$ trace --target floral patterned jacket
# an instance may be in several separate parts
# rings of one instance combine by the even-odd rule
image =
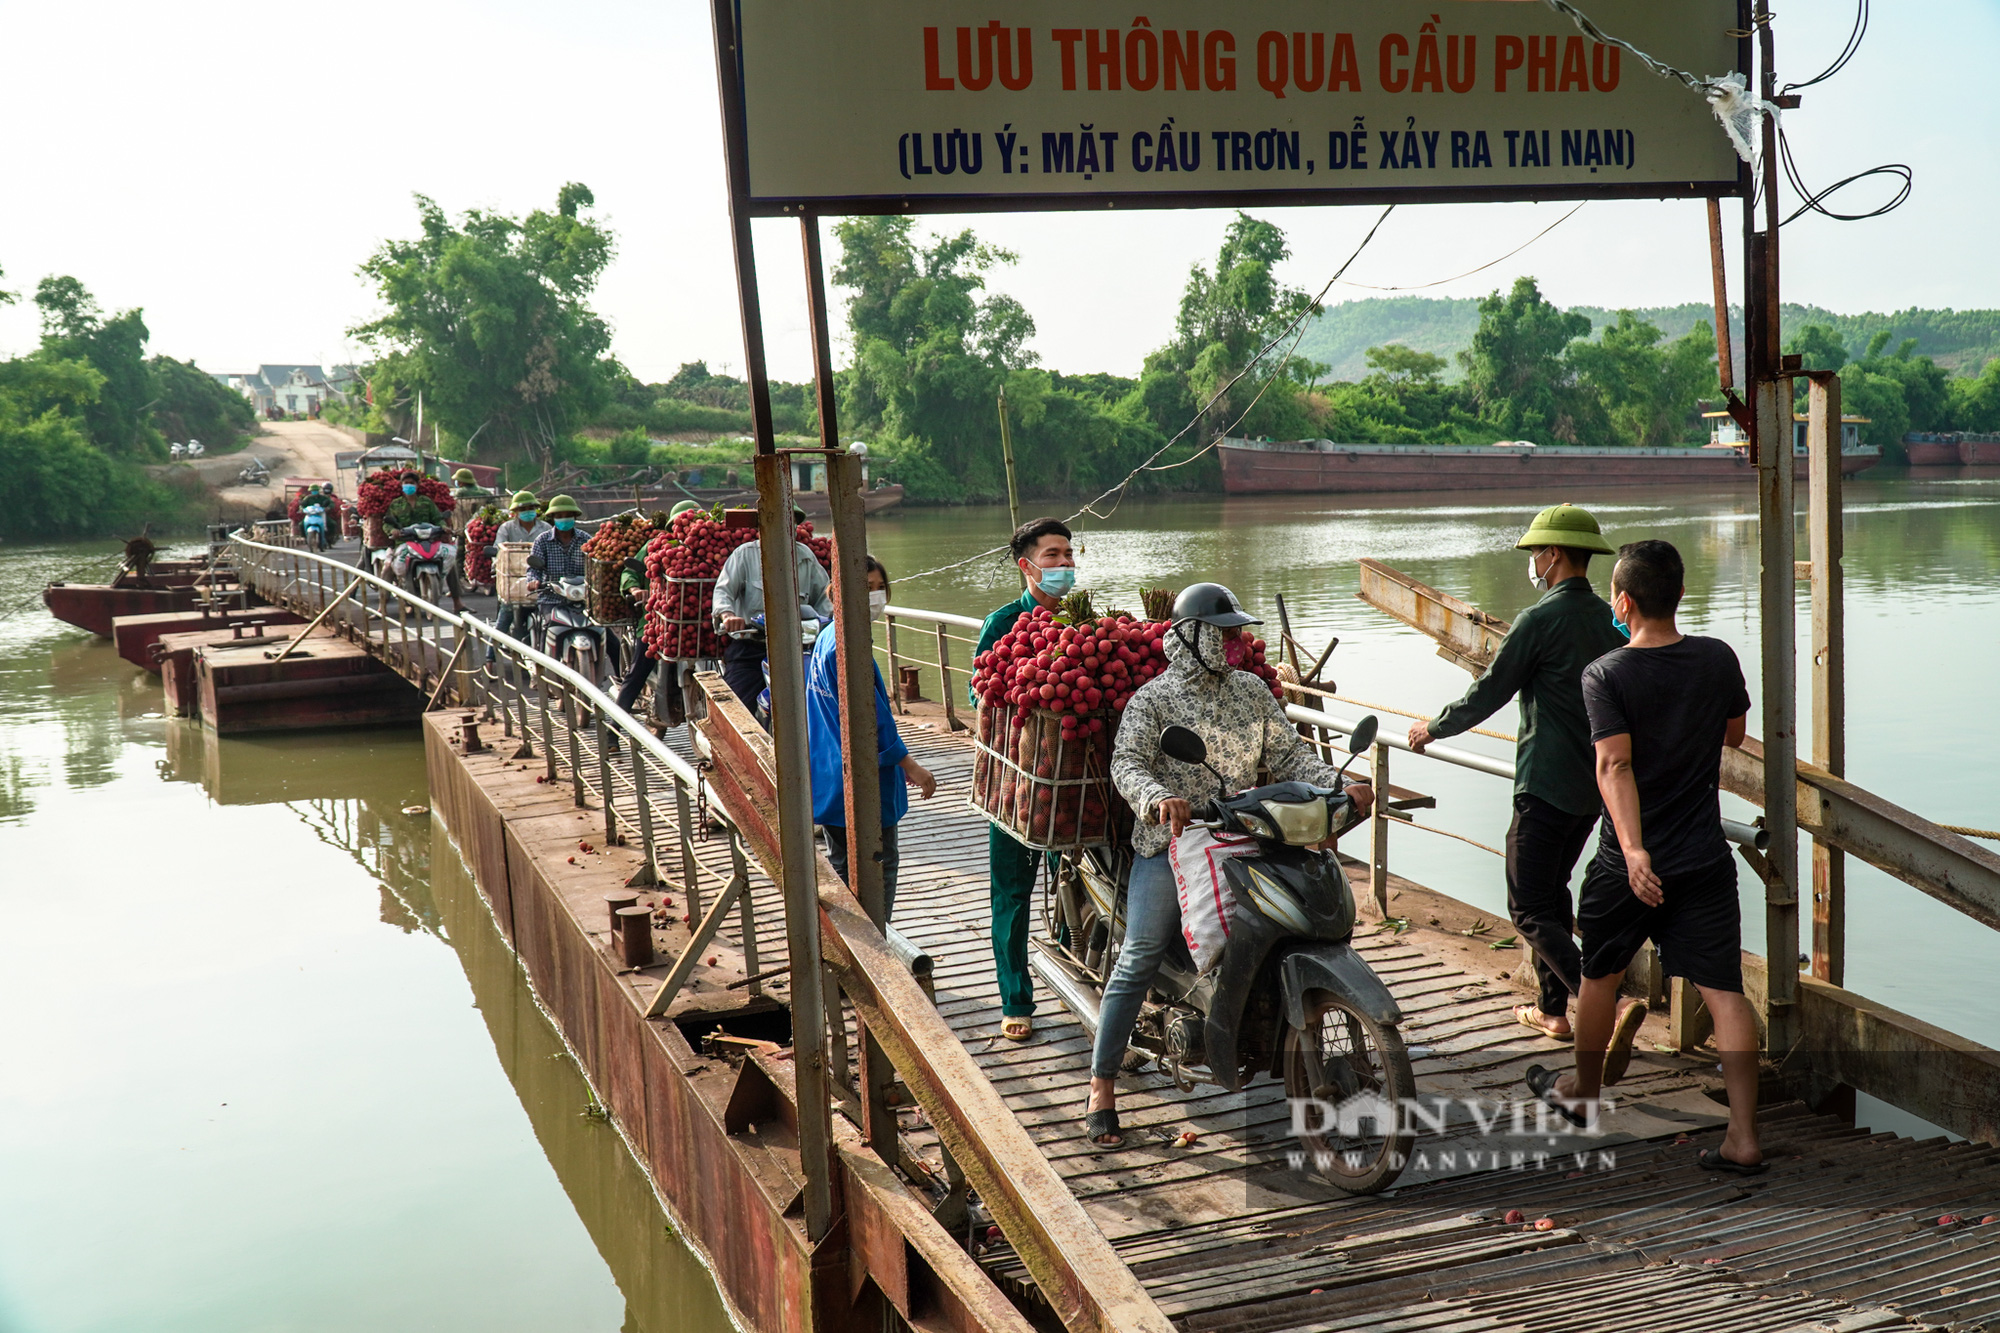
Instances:
[[[1215,778],[1202,768],[1175,760],[1160,752],[1159,737],[1167,726],[1179,724],[1197,733],[1207,745],[1208,760],[1235,792],[1256,784],[1260,767],[1269,769],[1271,781],[1297,780],[1331,787],[1339,770],[1323,762],[1290,724],[1263,680],[1247,672],[1226,669],[1220,676],[1207,669],[1177,633],[1170,631],[1163,641],[1170,666],[1133,695],[1122,714],[1110,767],[1112,782],[1139,817],[1132,836],[1136,856],[1162,854],[1171,838],[1166,824],[1156,822],[1158,801],[1176,797],[1198,804],[1217,795]],[[1202,622],[1192,622],[1199,633],[1196,642],[1202,659],[1219,664],[1225,659],[1221,630]]]

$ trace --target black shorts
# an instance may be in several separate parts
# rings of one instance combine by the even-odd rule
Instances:
[[[1582,972],[1587,980],[1624,972],[1644,941],[1650,938],[1659,950],[1663,972],[1711,989],[1741,993],[1743,986],[1741,963],[1741,914],[1734,858],[1727,857],[1695,870],[1662,876],[1663,900],[1659,907],[1649,907],[1632,892],[1622,861],[1607,866],[1602,854],[1592,860],[1579,896],[1578,920],[1581,936]]]

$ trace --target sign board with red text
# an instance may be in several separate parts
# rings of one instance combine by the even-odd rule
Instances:
[[[740,31],[731,135],[738,185],[751,212],[915,212],[1356,202],[1714,196],[1743,193],[1749,177],[1700,94],[1655,73],[1618,47],[1591,41],[1563,16],[1532,0],[1276,0],[1255,4],[1109,4],[1102,0],[866,0],[719,0],[718,16]],[[1739,0],[1592,0],[1585,9],[1601,29],[1678,68],[1709,77],[1748,67]]]

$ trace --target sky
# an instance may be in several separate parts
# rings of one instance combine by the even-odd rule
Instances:
[[[156,350],[217,371],[360,357],[346,331],[376,310],[356,267],[384,239],[414,233],[417,192],[455,213],[471,206],[514,213],[550,206],[566,180],[588,184],[619,245],[594,302],[614,327],[614,352],[641,380],[660,381],[689,359],[740,372],[743,356],[729,248],[708,7],[694,1],[355,0],[329,9],[281,12],[248,0],[194,0],[178,6],[82,0],[68,5],[0,5],[0,123],[11,127],[0,217],[0,287],[25,294],[0,310],[0,356],[32,349],[39,326],[27,294],[44,274],[75,274],[109,311],[142,306]],[[1785,118],[1802,172],[1817,185],[1883,162],[1907,162],[1916,172],[1913,199],[1886,219],[1844,224],[1809,216],[1783,230],[1784,297],[1841,311],[2000,307],[2000,272],[1991,238],[2000,198],[1991,66],[2000,49],[2000,3],[1943,0],[1922,6],[1879,6],[1860,56]],[[1135,374],[1144,355],[1165,340],[1190,263],[1210,261],[1230,215],[1219,211],[936,217],[924,226],[972,229],[1020,256],[991,283],[1023,301],[1039,326],[1031,347],[1054,369]],[[1596,202],[1512,259],[1426,294],[1477,297],[1531,273],[1558,304],[1651,306],[1709,299],[1705,223],[1700,202]],[[1402,207],[1347,276],[1376,286],[1428,284],[1512,251],[1570,204]],[[794,381],[811,375],[797,222],[755,224],[771,374]],[[1267,209],[1292,239],[1284,280],[1316,291],[1358,242],[1375,208]],[[1778,15],[1781,77],[1814,73],[1838,50],[1854,18],[1851,2],[1788,0]],[[1842,197],[1872,205],[1886,187],[1866,182]]]

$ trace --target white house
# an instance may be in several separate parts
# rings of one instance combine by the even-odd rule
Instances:
[[[314,415],[324,403],[344,399],[357,381],[354,366],[335,366],[331,375],[318,365],[264,364],[253,372],[215,374],[217,380],[247,397],[258,415],[267,416],[273,413]]]

